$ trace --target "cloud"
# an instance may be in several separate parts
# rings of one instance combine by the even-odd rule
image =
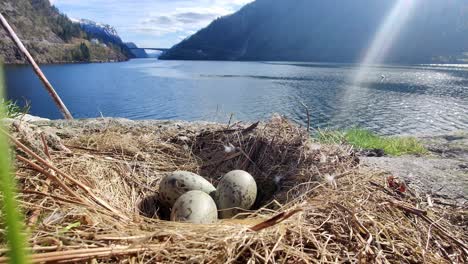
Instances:
[[[175,16],[175,17],[177,21],[185,24],[196,23],[200,22],[201,21],[211,20],[217,16],[219,14],[209,13],[202,13],[190,12],[186,12],[184,13],[180,13]]]
[[[70,17],[79,18],[85,18],[114,26],[124,40],[147,46],[149,45],[169,47],[202,28],[207,26],[210,22],[219,17],[235,12],[243,5],[254,0],[137,0],[52,0],[51,2]]]
[[[134,29],[138,32],[152,34],[158,36],[171,32],[174,33],[186,33],[185,36],[189,33],[193,33],[206,26],[215,19],[221,16],[231,13],[232,10],[220,7],[208,7],[210,8],[198,7],[190,8],[184,7],[186,8],[177,8],[170,13],[162,14],[151,14],[147,17],[140,20],[138,24],[136,24]]]

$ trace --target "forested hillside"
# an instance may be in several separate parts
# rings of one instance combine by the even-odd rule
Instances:
[[[354,0],[350,1],[336,0],[317,1],[309,0],[257,0],[234,14],[217,19],[208,26],[175,46],[163,55],[161,59],[218,60],[283,60],[337,62],[357,62],[365,53],[384,20],[396,4],[397,0]],[[422,0],[395,40],[385,62],[421,63],[440,62],[462,62],[467,59],[468,45],[468,0]]]
[[[78,24],[74,23],[67,17],[59,12],[60,11],[50,4],[49,0],[0,0],[0,12],[4,15],[25,45],[37,61],[41,63],[74,62],[105,61],[119,61],[128,59],[129,55],[122,51],[121,45],[106,45],[90,42],[91,38],[87,34]],[[24,59],[14,44],[10,39],[2,28],[0,28],[0,56],[7,63],[23,63]]]
[[[134,53],[129,48],[126,43],[124,43],[120,37],[115,29],[111,26],[107,24],[102,24],[86,19],[82,19],[74,23],[79,24],[82,30],[86,33],[88,38],[94,43],[100,43],[112,48],[113,49],[119,51],[127,57],[135,57]]]

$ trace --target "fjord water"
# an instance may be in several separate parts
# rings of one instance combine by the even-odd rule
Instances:
[[[228,62],[206,61],[160,61],[152,59],[138,59],[122,63],[51,65],[41,67],[76,118],[87,118],[103,116],[136,119],[155,119],[198,120],[228,122],[232,112],[235,120],[251,121],[268,119],[274,113],[279,113],[305,125],[307,118],[302,102],[310,107],[312,126],[335,128],[363,127],[384,135],[405,134],[441,134],[451,131],[468,130],[468,65],[456,65],[375,66],[370,69],[359,86],[353,85],[353,77],[360,68],[350,64],[330,64],[283,62]],[[6,66],[6,73],[8,97],[21,103],[27,100],[31,102],[31,114],[53,119],[62,117],[29,66]]]

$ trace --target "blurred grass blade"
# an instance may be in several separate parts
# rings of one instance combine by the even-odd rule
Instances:
[[[9,249],[8,255],[10,263],[28,263],[28,253],[26,249],[26,241],[24,233],[24,223],[16,197],[16,182],[11,169],[11,155],[9,151],[9,144],[4,134],[0,132],[0,185],[1,215],[2,218],[0,223],[4,225],[4,229],[6,233],[6,238]],[[0,65],[0,98],[4,99],[3,65]],[[0,103],[0,119],[2,119],[6,116],[5,112],[4,105]],[[3,122],[0,122],[0,126],[3,126]]]

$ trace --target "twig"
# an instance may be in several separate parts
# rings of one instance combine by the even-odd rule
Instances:
[[[416,208],[402,202],[398,202],[393,200],[389,200],[389,203],[394,206],[405,211],[410,212],[413,214],[420,216],[425,216],[427,215],[427,211]]]
[[[371,236],[371,235],[367,228],[362,224],[359,220],[356,215],[356,213],[344,206],[338,203],[334,203],[334,205],[348,213],[350,215],[351,215],[353,222],[355,226],[360,233],[364,233],[369,239]]]
[[[31,226],[35,224],[36,223],[41,211],[40,208],[38,208],[32,212],[31,216],[28,221],[28,225]],[[43,144],[44,152],[48,158],[50,162],[51,158],[46,140],[45,139],[44,133],[43,132],[39,135],[41,136],[41,140]],[[41,192],[43,193],[47,193],[49,189],[49,188],[52,178],[48,177],[47,177],[45,185],[42,187]],[[55,177],[56,177],[55,171],[51,171],[51,175]]]
[[[62,251],[52,252],[33,254],[31,257],[31,263],[69,263],[84,262],[96,258],[105,259],[137,254],[148,251],[160,249],[160,246],[154,245],[143,246],[124,246],[104,247],[88,249],[82,249]],[[4,264],[8,263],[8,258],[4,257],[0,257],[0,264]]]
[[[296,209],[289,212],[283,212],[269,219],[250,228],[250,230],[255,231],[257,232],[266,228],[271,227],[280,223],[286,220],[294,215],[304,210],[300,209]]]
[[[47,91],[59,109],[62,113],[65,119],[71,120],[73,118],[71,114],[63,102],[39,67],[31,55],[16,34],[2,14],[0,12],[0,21],[3,27],[10,37],[20,50],[26,57],[29,62],[33,67],[33,69],[36,74],[42,82]]]
[[[31,190],[22,190],[20,191],[24,194],[32,194],[39,195],[52,198],[54,199],[68,203],[70,203],[85,206],[89,206],[89,204],[87,204],[72,200],[55,195],[43,192]],[[30,224],[33,224],[33,221],[30,221]]]
[[[1,128],[0,132],[4,133],[10,140],[12,140],[15,145],[22,150],[50,169],[54,170],[54,171],[74,184],[84,191],[90,196],[101,206],[110,211],[120,218],[124,220],[128,220],[128,217],[123,216],[123,214],[114,208],[110,206],[107,202],[103,200],[96,195],[94,193],[91,188],[87,186],[65,173],[60,170],[45,160],[23,144],[2,129]]]
[[[301,102],[300,102],[304,107],[306,109],[307,119],[307,132],[310,132],[310,127],[311,123],[310,118],[310,112],[309,108],[305,103]]]
[[[232,119],[234,115],[234,113],[231,113],[228,123],[227,127],[225,128],[228,129],[230,128]]]
[[[134,236],[124,236],[120,237],[108,236],[97,236],[96,235],[95,240],[102,241],[102,240],[109,241],[120,241],[131,242],[138,241],[144,239],[149,238],[152,236],[144,235],[136,235]]]
[[[45,170],[41,167],[33,162],[17,154],[16,158],[32,167],[33,169],[41,173],[52,180],[57,184],[68,194],[73,197],[77,199],[82,203],[86,203],[81,197],[70,188],[61,180],[56,177],[49,172]]]
[[[260,122],[255,122],[257,123],[254,123],[250,126],[246,128],[244,130],[243,129],[241,133],[244,135],[254,130],[258,127],[259,123]]]
[[[393,205],[398,208],[405,211],[416,215],[420,217],[435,228],[439,233],[441,235],[451,240],[456,244],[462,248],[465,253],[468,253],[468,247],[463,242],[458,240],[443,227],[429,218],[426,214],[422,213],[423,211],[419,209],[410,207],[408,206],[402,206],[397,203],[390,201],[390,204]]]
[[[397,196],[395,196],[397,195],[386,188],[386,187],[375,182],[371,181],[368,182],[372,185],[372,186],[377,187],[381,190],[388,195],[389,195],[396,199],[401,201],[401,198]]]
[[[44,132],[41,132],[40,134],[42,143],[43,143],[44,152],[48,158],[50,161],[51,159],[51,158],[49,150],[44,134]]]
[[[53,246],[39,246],[27,247],[26,249],[30,252],[52,251],[54,251],[66,249],[82,249],[83,247],[83,245],[68,246],[62,245],[55,245]],[[4,255],[4,254],[9,252],[9,249],[5,248],[1,249],[0,250],[0,254]],[[98,247],[97,246],[91,245],[87,245],[87,247],[94,248]]]

